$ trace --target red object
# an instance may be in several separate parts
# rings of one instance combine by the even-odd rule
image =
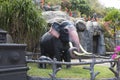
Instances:
[[[72,12],[70,10],[69,15],[70,16],[72,16]]]

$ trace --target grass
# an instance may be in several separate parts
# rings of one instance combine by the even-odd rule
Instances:
[[[83,78],[90,79],[90,74],[89,70],[83,69],[83,66],[87,66],[85,65],[82,65],[78,66],[73,66],[69,69],[66,69],[64,65],[63,68],[57,73],[56,77],[59,78]],[[38,68],[38,64],[34,63],[28,63],[28,65],[30,69],[28,72],[28,75],[31,76],[47,77],[49,78],[49,76],[50,78],[49,73],[52,73],[52,70],[50,66],[46,69],[42,69]],[[96,65],[95,68],[95,72],[97,72],[97,71],[101,73],[98,75],[97,75],[96,79],[106,78],[110,78],[114,77],[114,74],[109,70],[107,66]]]

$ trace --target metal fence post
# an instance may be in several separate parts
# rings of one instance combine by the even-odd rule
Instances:
[[[91,76],[90,80],[95,80],[95,77],[101,72],[96,72],[94,71],[94,67],[96,60],[94,56],[93,54],[92,63],[90,63],[90,67],[84,67],[83,69],[91,70],[90,71],[90,76]]]
[[[116,69],[117,75],[117,79],[120,80],[120,75],[119,77],[120,71],[120,60],[118,58],[117,65],[117,71]]]
[[[96,59],[93,57],[92,59],[92,63],[90,65],[90,71],[91,79],[89,80],[95,80],[95,77],[101,72],[96,72],[94,71],[94,67]]]
[[[61,68],[57,68],[57,62],[56,64],[57,60],[58,59],[54,58],[52,64],[52,69],[53,73],[52,74],[48,74],[51,76],[52,80],[56,80],[56,75],[59,70],[61,70]]]

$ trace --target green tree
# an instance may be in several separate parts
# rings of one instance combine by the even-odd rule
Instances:
[[[76,10],[77,8],[78,12],[79,10],[81,14],[89,15],[91,13],[89,13],[91,10],[89,6],[86,2],[85,0],[71,0],[71,4],[72,4],[71,8],[72,10]]]
[[[61,3],[61,7],[64,11],[66,8],[69,9],[71,8],[71,2],[68,0],[62,0]]]
[[[110,21],[111,20],[112,21],[112,25],[116,27],[117,30],[120,30],[120,11],[117,9],[113,8],[109,8],[108,11],[107,15],[104,17],[104,21]],[[112,28],[111,25],[110,27]]]
[[[50,4],[55,5],[59,4],[60,5],[61,4],[61,0],[45,0],[45,3],[52,3]]]
[[[110,9],[107,14],[104,18],[105,21],[113,20],[111,21],[115,22],[120,20],[120,11],[117,9],[113,9],[115,8],[111,9]]]
[[[104,16],[106,13],[105,7],[103,5],[102,6],[98,0],[85,0],[88,5],[89,5],[91,9],[90,13],[92,16],[93,13],[97,13],[98,17],[99,16],[105,17]]]
[[[14,43],[26,43],[28,46],[28,50],[29,50],[33,51],[34,47],[35,47],[39,40],[39,38],[45,30],[46,26],[45,20],[42,18],[41,11],[36,8],[32,1],[33,0],[0,0],[0,28],[4,29],[4,30],[8,31],[8,33],[12,36]]]

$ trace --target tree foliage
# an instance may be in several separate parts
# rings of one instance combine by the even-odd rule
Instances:
[[[73,11],[77,10],[78,11],[82,14],[86,15],[87,16],[91,16],[94,14],[92,13],[97,13],[98,16],[99,14],[100,18],[102,16],[103,18],[106,13],[105,8],[104,6],[100,4],[98,0],[62,0],[62,6],[61,4],[62,9],[65,9],[66,6],[67,9],[71,9]]]
[[[85,0],[90,7],[91,9],[91,16],[93,13],[97,13],[98,16],[100,16],[104,17],[105,13],[106,15],[105,7],[104,6],[100,4],[99,0]]]
[[[120,11],[116,9],[110,9],[106,16],[105,16],[104,20],[107,21],[112,20],[113,22],[120,21]]]
[[[28,48],[29,50],[33,50],[34,46],[35,48],[36,43],[38,43],[39,38],[45,30],[45,28],[46,24],[44,19],[42,18],[41,11],[36,8],[32,1],[33,0],[0,0],[0,28],[4,29],[4,30],[8,31],[8,32],[12,37],[14,41],[14,43],[24,43],[28,44]]]
[[[45,3],[50,3],[52,5],[58,5],[59,4],[60,5],[61,4],[61,0],[45,0]]]
[[[64,11],[67,7],[67,9],[70,9],[72,5],[70,1],[68,0],[63,0],[61,3],[61,7]]]
[[[107,14],[104,18],[104,21],[110,21],[111,20],[112,21],[112,25],[116,27],[117,30],[120,30],[120,11],[118,9],[112,8],[110,9],[109,9]]]
[[[81,12],[81,14],[89,15],[91,10],[89,6],[86,2],[85,0],[70,0],[72,5],[71,8],[72,10],[76,10],[76,9]]]

